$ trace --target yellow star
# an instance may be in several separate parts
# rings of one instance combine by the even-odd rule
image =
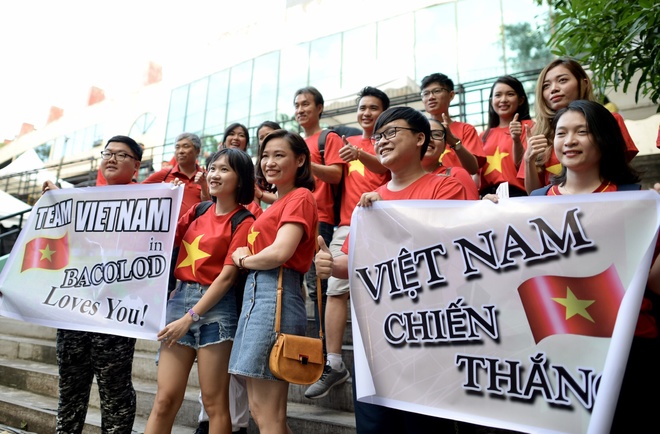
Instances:
[[[250,246],[253,246],[254,242],[256,238],[259,234],[260,233],[253,230],[255,229],[251,228],[247,238],[248,240],[248,244],[250,244]],[[253,250],[252,248],[250,249]]]
[[[41,256],[40,260],[48,259],[51,263],[52,261],[52,257],[53,255],[56,251],[50,249],[50,247],[48,243],[45,248],[38,250],[41,252]]]
[[[552,298],[552,300],[566,307],[566,320],[570,319],[574,315],[578,314],[583,317],[592,322],[594,321],[586,309],[596,301],[594,300],[581,300],[577,299],[568,286],[567,289],[567,294],[566,298]]]
[[[361,161],[357,160],[356,160],[349,162],[349,168],[348,170],[349,176],[351,172],[356,171],[362,175],[363,177],[364,175],[364,165]]]
[[[496,170],[502,174],[502,162],[503,158],[511,154],[502,152],[501,153],[499,147],[497,147],[494,155],[491,156],[487,156],[487,168],[484,175],[487,175],[493,171]]]
[[[207,257],[212,256],[211,255],[199,249],[199,243],[204,234],[200,235],[190,244],[185,241],[182,242],[186,250],[187,255],[185,259],[179,264],[177,268],[183,268],[181,267],[191,266],[193,275],[194,277],[196,274],[196,266],[195,268],[196,261]]]
[[[546,167],[546,171],[547,171],[555,175],[559,175],[560,174],[562,169],[562,165],[560,164],[556,164],[551,166]]]
[[[442,164],[442,160],[445,155],[450,153],[451,152],[449,147],[446,147],[445,149],[439,158],[439,160]]]

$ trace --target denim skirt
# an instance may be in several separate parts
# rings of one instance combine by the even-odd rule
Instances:
[[[196,349],[209,345],[217,344],[234,338],[238,319],[234,289],[230,288],[220,301],[207,312],[197,322],[193,322],[187,333],[176,342],[178,343]],[[179,319],[189,311],[202,297],[208,291],[208,286],[193,282],[180,282],[172,296],[168,301],[166,320],[167,324]]]
[[[229,373],[260,379],[279,380],[273,376],[269,368],[269,356],[276,339],[275,326],[277,287],[279,272],[279,267],[271,270],[254,270],[249,273],[245,288],[241,314],[238,322],[238,326],[229,362]],[[307,317],[302,291],[302,283],[303,275],[294,270],[283,268],[283,288],[281,321],[280,332],[305,336]]]

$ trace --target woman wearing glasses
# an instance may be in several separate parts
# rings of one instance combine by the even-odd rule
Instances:
[[[484,151],[487,157],[487,163],[482,167],[481,172],[480,192],[482,196],[496,191],[499,185],[504,182],[509,182],[509,197],[527,196],[523,180],[518,177],[518,172],[525,150],[526,127],[532,127],[533,123],[529,113],[529,105],[525,91],[521,82],[512,76],[503,76],[498,78],[492,86],[489,98],[489,115],[487,128],[480,136],[484,144]]]
[[[422,166],[426,171],[436,175],[450,176],[455,178],[464,186],[467,200],[479,200],[479,195],[476,186],[472,178],[466,170],[459,166],[450,167],[446,167],[442,164],[441,157],[445,151],[446,147],[446,130],[444,124],[434,118],[429,120],[431,129],[429,145],[422,161]]]

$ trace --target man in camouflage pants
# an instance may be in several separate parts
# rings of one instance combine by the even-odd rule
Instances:
[[[60,434],[81,434],[84,428],[93,377],[96,376],[99,391],[102,420],[102,434],[131,434],[136,412],[136,395],[132,383],[132,364],[136,339],[108,334],[58,329],[57,333],[56,348],[59,371],[59,397],[56,432]],[[102,154],[103,159],[100,168],[109,185],[131,184],[133,176],[139,168],[143,150],[131,137],[115,136],[109,140]],[[58,187],[48,180],[44,185],[44,192]]]

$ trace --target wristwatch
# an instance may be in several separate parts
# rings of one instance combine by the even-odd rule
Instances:
[[[455,144],[452,146],[451,144],[450,147],[451,149],[456,150],[457,148],[461,149],[459,148],[463,145],[462,144],[461,140],[457,140]]]
[[[193,322],[195,322],[199,321],[200,317],[197,313],[194,312],[192,308],[188,311],[188,312],[192,318]]]

